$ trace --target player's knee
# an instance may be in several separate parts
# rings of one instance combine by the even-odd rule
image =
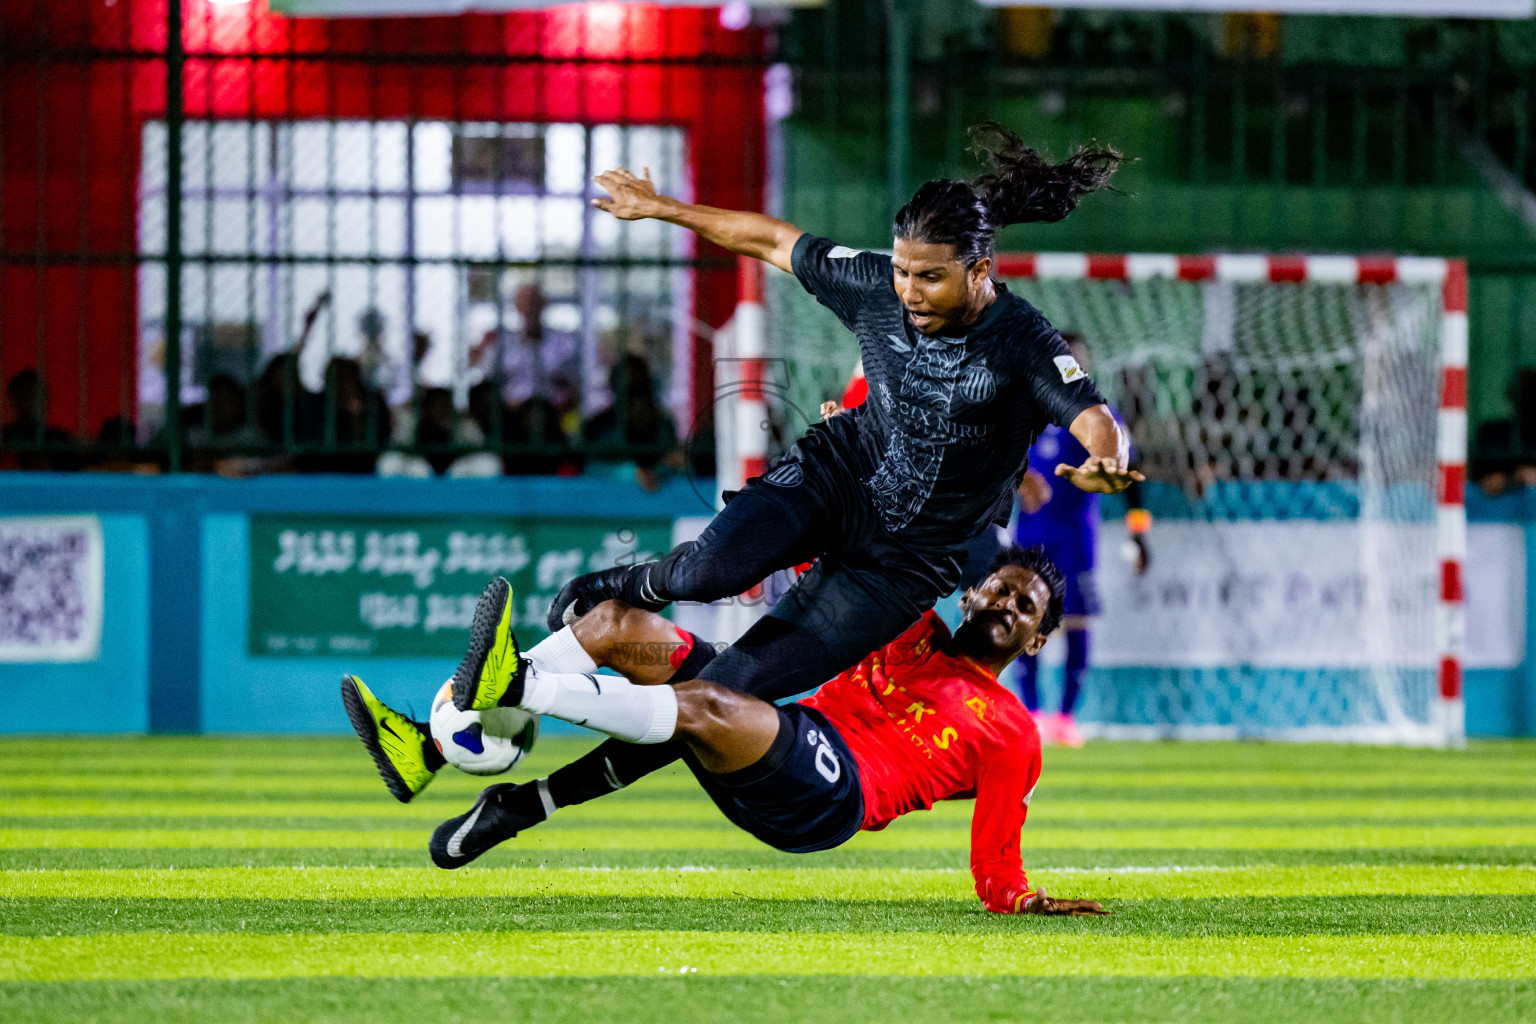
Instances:
[[[737,702],[738,695],[726,688],[707,680],[695,679],[676,684],[675,689],[678,702],[678,720],[677,727],[679,732],[699,737],[718,735],[729,729],[732,711]]]
[[[614,643],[621,639],[626,618],[636,610],[621,600],[611,599],[598,604],[572,624],[572,630],[578,642],[587,653],[601,664],[605,663],[604,659],[611,650]]]

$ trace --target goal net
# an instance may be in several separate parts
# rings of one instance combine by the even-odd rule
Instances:
[[[1121,556],[1123,500],[1104,500],[1095,580],[1102,610],[1092,629],[1092,670],[1077,717],[1085,733],[1117,737],[1262,738],[1416,744],[1461,743],[1461,558],[1465,543],[1465,271],[1458,263],[1422,258],[1101,256],[1041,254],[1001,256],[998,274],[1064,332],[1079,335],[1089,351],[1090,373],[1129,427],[1147,483],[1143,501],[1154,515],[1150,568],[1139,576]],[[853,337],[787,275],[772,275],[765,298],[767,354],[781,368],[784,408],[807,410],[840,393],[858,354]]]

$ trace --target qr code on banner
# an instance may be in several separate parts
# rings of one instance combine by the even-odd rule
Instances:
[[[0,518],[0,662],[93,660],[98,654],[102,613],[102,541],[99,519],[86,516]]]

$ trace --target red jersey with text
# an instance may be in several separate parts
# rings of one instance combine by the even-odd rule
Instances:
[[[949,630],[932,610],[902,635],[824,685],[814,696],[802,702],[821,711],[838,731],[857,760],[865,805],[864,830],[880,830],[901,815],[947,799],[976,798],[971,827],[971,867],[979,896],[990,911],[1016,912],[1024,898],[1032,894],[1022,865],[1019,836],[1041,768],[1041,746],[1035,723],[1022,703],[983,665],[954,650]]]

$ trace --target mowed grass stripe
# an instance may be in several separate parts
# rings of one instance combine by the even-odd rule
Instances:
[[[1057,849],[1180,848],[1305,849],[1440,846],[1536,846],[1536,826],[1235,827],[1073,830],[1025,828],[1023,844],[1026,850]],[[426,828],[333,829],[247,828],[80,829],[0,828],[0,849],[284,848],[293,847],[409,849],[425,846]],[[516,838],[524,853],[542,850],[743,850],[763,846],[746,832],[727,827],[685,829],[667,828],[538,828]],[[852,849],[967,850],[969,833],[963,828],[898,828],[857,835],[847,846]]]
[[[1388,763],[1426,770],[1482,768],[1518,769],[1536,760],[1536,740],[1470,740],[1463,751],[1317,744],[1235,742],[1169,743],[1097,742],[1084,750],[1048,749],[1047,766],[1051,771],[1096,772],[1131,769],[1210,767],[1245,771],[1294,768],[1298,763],[1332,768],[1379,767]],[[171,761],[192,767],[251,762],[260,765],[323,761],[345,761],[357,757],[357,742],[349,733],[324,736],[262,737],[130,737],[95,736],[7,737],[4,741],[8,763],[46,770],[52,767],[96,764],[141,766]],[[575,736],[544,736],[527,762],[542,770],[588,751],[603,738],[593,732]]]
[[[1536,1020],[1536,987],[1506,981],[1204,978],[967,978],[811,976],[710,977],[659,973],[647,978],[370,979],[340,978],[222,981],[0,983],[0,1005],[7,1009],[7,1024],[88,1024],[123,1021],[181,1024],[256,1020],[322,1024],[537,1021],[543,1024],[730,1022],[734,1024],[789,1024],[793,1022],[921,1021],[927,1024],[1027,1021],[1031,1024],[1101,1024],[1108,1020],[1145,1024],[1298,1024],[1429,1021],[1456,1024]]]
[[[229,898],[334,900],[387,898],[612,896],[725,899],[952,900],[970,903],[976,899],[967,871],[833,868],[715,870],[468,868],[449,873],[436,868],[232,868],[193,870],[73,870],[0,872],[0,898]],[[1030,878],[1055,893],[1090,892],[1095,898],[1272,897],[1311,895],[1408,895],[1426,893],[1473,895],[1536,895],[1536,866],[1306,866],[1141,870],[1031,871]]]
[[[1486,773],[1447,770],[1420,774],[1415,771],[1301,772],[1250,773],[1221,771],[1074,773],[1045,771],[1040,792],[1042,797],[1055,792],[1123,794],[1128,791],[1186,790],[1205,793],[1299,790],[1316,793],[1373,791],[1400,794],[1405,800],[1438,790],[1480,791],[1490,796],[1536,795],[1536,783],[1528,768]],[[65,772],[11,773],[0,784],[0,795],[13,796],[107,792],[218,795],[261,794],[332,794],[385,795],[381,782],[362,765],[349,764],[330,771],[267,773],[258,768],[205,774],[167,775],[163,769],[135,773],[77,774]],[[685,772],[670,771],[647,777],[636,784],[636,792],[652,795],[699,792],[697,780]],[[520,772],[493,780],[451,777],[467,794],[492,781],[527,781],[528,773]],[[441,783],[427,792],[435,795]]]
[[[1460,818],[1505,819],[1536,825],[1536,800],[1520,798],[1426,797],[1409,801],[1353,798],[1282,801],[1257,806],[1247,799],[1220,799],[1144,801],[1122,800],[1051,800],[1048,794],[1031,804],[1030,826],[1062,824],[1093,825],[1128,820],[1182,822],[1198,820],[1313,820],[1342,819],[1399,821]],[[33,796],[8,798],[0,806],[0,827],[26,827],[26,819],[131,818],[329,818],[439,821],[456,810],[457,803],[437,801],[397,805],[388,801],[381,790],[376,800],[300,800],[212,804],[192,799]],[[699,800],[655,799],[635,794],[618,795],[563,809],[548,825],[597,820],[621,822],[708,819],[719,814],[701,792]],[[969,822],[972,804],[967,801],[939,803],[930,811],[904,819],[904,823],[924,821]]]
[[[1211,937],[1220,934],[1241,942],[1251,936],[1475,933],[1514,934],[1528,931],[1531,899],[1527,896],[1458,895],[1108,899],[1111,916],[1067,919],[990,914],[973,900],[773,899],[733,896],[722,898],[595,895],[444,897],[340,900],[203,898],[79,899],[0,899],[0,934],[19,936],[97,935],[146,932],[294,934],[505,931],[570,932],[624,930],[839,933],[1064,934]],[[1057,889],[1064,895],[1102,895],[1090,889]]]
[[[536,977],[651,976],[684,970],[702,975],[1062,976],[1526,979],[1536,975],[1536,936],[1488,934],[1196,937],[1105,936],[1081,934],[806,933],[654,931],[573,932],[345,933],[302,935],[135,933],[116,935],[26,937],[0,936],[0,981],[46,981],[208,978],[393,977]]]
[[[424,816],[307,817],[287,815],[162,817],[126,815],[109,817],[30,816],[13,817],[0,814],[0,832],[35,829],[89,832],[136,830],[266,830],[270,829],[373,832],[418,829],[427,833],[461,807]],[[623,832],[663,827],[688,831],[732,831],[737,828],[710,803],[698,805],[693,813],[654,817],[560,816],[525,833],[528,842],[536,835],[600,831]],[[1091,845],[1098,834],[1202,828],[1198,822],[1150,818],[1105,820],[1032,820],[1024,842],[1038,846],[1059,846],[1064,837],[1080,839]],[[1536,841],[1536,816],[1517,817],[1502,815],[1447,818],[1363,819],[1350,815],[1305,820],[1304,826],[1315,831],[1331,828],[1426,829],[1526,828]],[[940,839],[901,841],[902,848],[932,847],[949,848],[953,842],[964,844],[970,825],[970,815],[936,815],[917,813],[900,820],[898,834],[939,833]],[[1289,829],[1299,826],[1295,819],[1240,815],[1211,821],[1205,828],[1240,829]]]
[[[1456,865],[1525,866],[1536,864],[1536,846],[1428,847],[1265,850],[1236,849],[1026,848],[1026,864],[1031,872],[1048,869],[1083,871],[1113,868],[1136,870],[1184,867],[1411,865],[1441,866]],[[505,867],[626,870],[637,869],[681,870],[701,867],[748,870],[814,867],[864,869],[965,871],[965,853],[953,850],[910,850],[843,847],[809,856],[780,853],[765,845],[740,850],[654,849],[612,850],[557,850],[524,848],[522,836],[494,849],[475,864],[482,867]],[[338,848],[304,847],[225,849],[213,848],[109,849],[0,849],[0,870],[29,871],[117,869],[211,869],[237,865],[246,867],[431,868],[425,845],[394,849],[375,847]]]

